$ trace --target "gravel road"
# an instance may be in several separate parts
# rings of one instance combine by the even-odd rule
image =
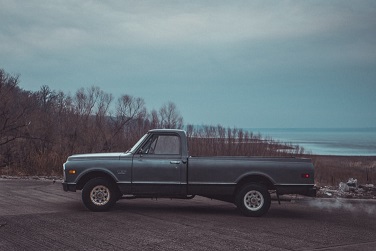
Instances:
[[[227,250],[353,250],[376,250],[376,201],[321,199],[298,199],[293,202],[282,202],[282,206],[273,201],[270,211],[262,218],[249,218],[241,216],[234,205],[200,197],[190,200],[150,199],[120,200],[111,212],[95,213],[89,211],[82,205],[80,192],[70,193],[62,191],[61,182],[53,182],[49,180],[0,179],[0,250]]]

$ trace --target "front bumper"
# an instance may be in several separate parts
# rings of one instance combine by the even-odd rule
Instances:
[[[68,183],[64,182],[62,183],[63,189],[63,190],[67,192],[67,191],[76,192],[77,188],[76,190],[76,184]]]

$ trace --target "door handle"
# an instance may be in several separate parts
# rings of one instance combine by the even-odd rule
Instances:
[[[170,164],[180,164],[180,161],[170,161]]]

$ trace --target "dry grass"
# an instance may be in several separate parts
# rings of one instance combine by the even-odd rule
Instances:
[[[315,166],[315,180],[318,185],[337,185],[341,182],[346,182],[349,178],[353,178],[357,179],[360,184],[376,184],[376,156],[332,156],[314,155],[310,156]]]

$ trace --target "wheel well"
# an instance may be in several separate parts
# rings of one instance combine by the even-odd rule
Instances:
[[[254,183],[261,184],[266,186],[268,190],[275,190],[275,186],[274,185],[270,179],[264,176],[260,175],[251,175],[241,179],[237,184],[235,191],[235,196],[239,190],[240,189],[245,185],[250,183]]]
[[[96,178],[105,178],[114,183],[114,184],[116,183],[114,179],[108,174],[100,171],[94,171],[86,174],[82,177],[80,179],[78,183],[77,184],[77,190],[82,190],[86,183],[90,180]]]

